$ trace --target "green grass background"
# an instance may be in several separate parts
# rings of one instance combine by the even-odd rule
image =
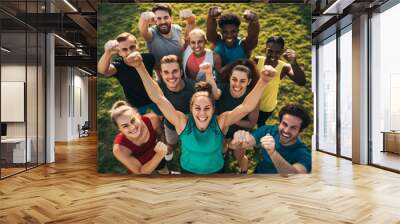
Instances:
[[[268,120],[268,124],[278,124],[277,114],[282,106],[289,103],[300,103],[313,115],[313,97],[311,89],[311,11],[309,5],[299,4],[232,3],[176,3],[171,5],[173,9],[173,22],[179,24],[184,28],[184,23],[179,18],[179,11],[183,9],[191,9],[197,18],[196,24],[205,31],[208,8],[212,6],[219,6],[223,8],[224,12],[229,11],[242,15],[247,8],[258,14],[261,27],[258,46],[252,53],[252,58],[256,55],[265,55],[265,44],[267,37],[281,35],[285,40],[285,48],[290,48],[296,51],[298,62],[302,67],[306,75],[307,83],[305,87],[298,86],[287,78],[282,81],[278,98],[278,105],[272,117]],[[99,76],[97,80],[98,144],[98,171],[102,173],[115,172],[127,172],[126,168],[115,159],[112,153],[112,146],[114,137],[118,132],[110,120],[108,112],[114,102],[121,99],[125,99],[122,89],[116,79]],[[99,60],[104,51],[104,45],[107,40],[114,39],[119,33],[128,31],[137,36],[142,53],[147,51],[144,39],[139,36],[138,21],[141,13],[152,9],[153,4],[144,3],[136,4],[107,4],[99,5],[98,14],[97,55]],[[253,171],[255,165],[260,158],[260,152],[248,149],[247,153],[250,158],[249,172]],[[310,149],[313,129],[312,124],[301,134],[301,138]],[[225,169],[228,172],[238,172],[238,164],[230,153]],[[173,161],[169,166],[170,169],[179,170],[179,153],[175,153]],[[239,36],[244,38],[247,34],[247,24],[242,22]]]

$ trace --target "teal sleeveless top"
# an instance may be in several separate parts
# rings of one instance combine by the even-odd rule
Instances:
[[[180,136],[181,144],[181,151],[180,164],[182,168],[193,173],[200,174],[207,174],[214,173],[222,169],[224,165],[224,161],[222,153],[224,136],[219,126],[215,115],[214,114],[206,130],[201,131],[197,128],[194,120],[192,114],[189,114],[187,123],[183,131]]]

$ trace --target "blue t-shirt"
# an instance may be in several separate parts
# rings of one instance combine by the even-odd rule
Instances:
[[[256,144],[259,145],[260,143],[260,139],[267,134],[269,134],[274,137],[276,150],[288,163],[293,164],[298,163],[303,165],[306,169],[308,173],[311,172],[311,154],[309,149],[305,146],[303,142],[299,139],[292,145],[288,146],[284,146],[280,144],[279,139],[279,134],[277,126],[265,125],[255,130],[252,134],[256,141]],[[278,173],[271,159],[266,151],[262,147],[262,160],[258,164],[255,170],[255,173]]]
[[[217,41],[216,46],[214,49],[214,52],[221,56],[223,66],[225,65],[233,62],[240,59],[247,59],[248,57],[243,47],[242,46],[242,40],[238,38],[238,39],[235,40],[234,47],[230,48],[228,48],[224,41],[220,39],[220,40]]]

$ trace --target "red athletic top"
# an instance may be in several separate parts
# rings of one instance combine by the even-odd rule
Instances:
[[[199,70],[199,65],[204,62],[205,56],[206,54],[200,57],[196,57],[194,53],[192,53],[189,57],[188,59],[186,68],[188,77],[193,80],[196,80],[196,77],[200,69]]]
[[[142,165],[152,159],[155,154],[154,148],[155,148],[157,141],[157,136],[156,132],[153,127],[149,118],[145,116],[142,116],[142,120],[148,128],[150,136],[148,141],[145,143],[139,146],[135,144],[129,140],[121,133],[120,133],[116,136],[114,140],[114,144],[117,144],[122,145],[128,148],[132,151],[132,156],[133,156],[140,161]]]

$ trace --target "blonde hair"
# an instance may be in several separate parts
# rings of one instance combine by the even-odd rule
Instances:
[[[136,41],[136,37],[132,34],[128,32],[124,32],[120,34],[114,39],[117,40],[119,43],[125,41],[129,39],[131,39],[135,41]]]
[[[167,55],[162,57],[160,61],[160,65],[164,64],[175,63],[179,64],[179,58],[175,55],[170,54],[172,55]]]
[[[195,34],[198,34],[202,36],[207,43],[207,39],[206,34],[203,30],[199,28],[196,28],[192,30],[189,34],[189,39],[190,41],[191,36]]]
[[[120,101],[115,102],[112,107],[109,111],[111,119],[117,128],[118,126],[118,125],[116,121],[117,118],[121,116],[121,115],[127,111],[131,110],[132,111],[135,113],[137,113],[137,110],[129,105],[126,101],[124,101],[120,100]]]

